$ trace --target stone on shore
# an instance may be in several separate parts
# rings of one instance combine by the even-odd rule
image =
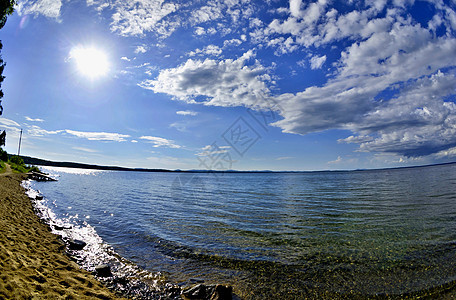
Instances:
[[[209,285],[199,284],[190,288],[184,289],[182,293],[184,299],[197,300],[231,300],[233,295],[231,286],[226,286],[218,284],[216,285]]]
[[[86,245],[87,244],[83,241],[75,239],[70,239],[66,242],[68,242],[68,249],[71,250],[82,250]]]
[[[96,276],[101,277],[112,277],[113,275],[111,271],[111,267],[105,264],[101,264],[103,265],[100,265],[95,268],[95,272]]]

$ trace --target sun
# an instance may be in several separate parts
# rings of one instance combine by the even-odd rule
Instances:
[[[70,52],[70,60],[74,60],[76,64],[78,70],[80,74],[91,79],[95,79],[103,76],[107,74],[109,69],[109,63],[108,58],[105,52],[101,50],[94,47],[83,47],[79,46],[73,48]]]

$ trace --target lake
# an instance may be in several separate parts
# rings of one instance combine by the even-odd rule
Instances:
[[[90,271],[100,262],[111,264],[115,274],[126,274],[149,284],[159,285],[159,277],[180,285],[187,285],[193,282],[223,283],[232,285],[236,294],[243,299],[277,299],[365,297],[379,295],[416,295],[451,292],[456,278],[456,164],[400,169],[341,172],[277,173],[157,173],[104,171],[58,168],[43,168],[57,178],[58,182],[28,182],[30,187],[41,192],[46,198],[36,204],[41,216],[51,223],[65,224],[72,229],[54,232],[88,241],[89,248],[78,255],[79,262]]]

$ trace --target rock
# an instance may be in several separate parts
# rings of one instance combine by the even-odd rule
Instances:
[[[59,230],[70,229],[73,227],[70,225],[66,225],[56,224],[51,225],[53,226],[55,230]]]
[[[54,224],[53,227],[57,230],[62,230],[65,228],[63,226],[56,224]]]
[[[182,293],[182,294],[189,299],[206,299],[206,286],[202,284],[199,284],[195,286],[187,289],[184,289]]]
[[[87,244],[83,241],[74,239],[69,239],[68,242],[68,246],[69,250],[82,250],[86,245]]]
[[[226,286],[218,284],[217,284],[214,289],[214,291],[211,296],[210,300],[231,300],[233,296],[232,289],[232,287],[230,286]]]
[[[105,264],[101,264],[103,265],[100,265],[95,268],[95,272],[96,276],[101,277],[112,277],[113,275],[111,271],[111,267]]]
[[[216,285],[209,285],[199,284],[190,288],[184,289],[182,293],[185,298],[195,300],[197,299],[202,300],[232,300],[233,297],[232,288],[231,286],[226,286],[218,284]]]
[[[35,200],[43,200],[44,196],[43,198],[43,195],[36,195]]]

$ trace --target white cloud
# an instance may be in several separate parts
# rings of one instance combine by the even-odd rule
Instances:
[[[2,117],[1,119],[0,117],[0,126],[10,128],[20,128],[21,126],[16,122],[10,119],[7,119]]]
[[[302,0],[290,0],[290,12],[293,17],[300,17],[301,13],[301,10]]]
[[[215,45],[209,45],[201,49],[197,49],[193,51],[189,52],[189,54],[188,54],[190,57],[201,54],[203,55],[207,55],[218,56],[223,53],[221,48]]]
[[[62,4],[61,0],[19,0],[15,8],[17,12],[20,16],[30,14],[37,16],[42,15],[49,18],[59,19],[60,15],[60,11]]]
[[[127,140],[125,139],[131,136],[129,135],[121,134],[117,133],[95,132],[86,132],[70,130],[66,129],[65,132],[80,138],[84,138],[89,140],[98,141],[108,141],[123,142]]]
[[[225,40],[223,44],[224,47],[230,46],[234,46],[236,47],[243,43],[242,42],[240,39],[233,39],[229,40]]]
[[[25,118],[27,121],[34,122],[44,122],[44,120],[42,119],[37,118],[35,119],[31,118],[27,116],[25,116]]]
[[[181,146],[176,144],[174,141],[159,137],[149,136],[141,136],[140,139],[146,140],[154,144],[153,148],[154,147],[160,147],[177,148],[181,148]]]
[[[221,3],[214,1],[209,1],[208,4],[192,12],[190,20],[192,24],[198,24],[203,23],[221,18],[223,15],[222,11],[223,7]]]
[[[326,55],[322,55],[324,56],[315,56],[311,57],[310,61],[310,65],[312,70],[319,69],[320,69],[325,62],[326,60]]]
[[[145,53],[147,52],[147,48],[146,45],[139,45],[139,47],[138,45],[134,51],[134,53],[138,54],[139,53]]]
[[[51,131],[43,129],[38,126],[34,125],[30,126],[28,126],[27,130],[27,134],[31,136],[39,137],[40,136],[50,135],[57,134],[63,132],[63,130],[57,130]]]
[[[254,28],[263,26],[263,21],[262,21],[258,18],[251,18],[249,21],[249,26],[252,28]]]
[[[190,116],[195,116],[199,113],[198,112],[186,110],[187,111],[178,111],[175,113],[179,115]]]
[[[196,153],[196,156],[208,157],[212,157],[216,155],[224,154],[229,152],[231,148],[230,146],[219,146],[214,143],[215,144],[204,146],[206,147],[201,148],[201,152]]]
[[[342,162],[342,157],[340,156],[338,156],[336,160],[330,161],[326,163],[328,164],[338,164]]]
[[[122,60],[130,62],[132,60],[128,58],[124,56],[125,57],[121,57],[121,61]]]
[[[195,34],[198,35],[202,35],[206,34],[206,30],[202,27],[199,26],[195,27]]]
[[[94,5],[97,10],[102,10],[109,7],[114,9],[115,11],[112,15],[111,29],[112,31],[124,36],[142,36],[149,32],[154,32],[160,35],[166,36],[172,33],[176,28],[177,24],[174,22],[163,22],[164,18],[177,10],[178,6],[175,4],[166,2],[165,0],[143,0],[127,1],[117,0],[113,1],[101,0],[91,0],[87,5]]]
[[[456,147],[452,147],[452,148],[440,151],[434,154],[436,155],[433,155],[437,158],[452,158],[456,157]]]
[[[294,157],[291,157],[288,156],[284,157],[279,157],[275,159],[278,160],[280,160],[278,161],[285,160],[294,159]]]
[[[156,79],[143,81],[140,85],[143,88],[152,90],[157,93],[166,93],[172,95],[178,99],[192,103],[202,102],[208,105],[225,106],[230,106],[243,105],[250,106],[259,105],[260,100],[264,99],[269,94],[269,90],[264,82],[270,79],[267,73],[268,70],[257,62],[252,65],[245,65],[254,55],[253,51],[249,51],[236,60],[230,59],[219,61],[208,59],[203,61],[190,59],[183,64],[175,68],[167,69],[161,71]]]

